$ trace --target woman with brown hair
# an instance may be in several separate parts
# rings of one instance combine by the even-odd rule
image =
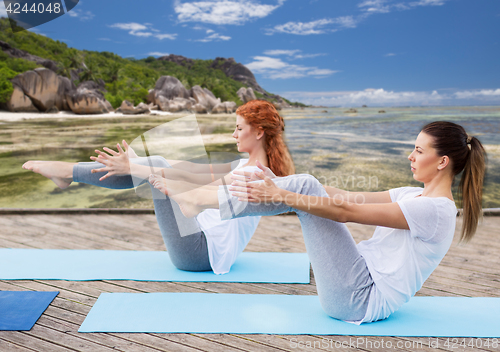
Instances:
[[[300,219],[306,247],[315,276],[318,294],[323,309],[334,318],[358,323],[369,322],[385,318],[398,309],[418,291],[448,251],[454,235],[457,211],[452,193],[452,187],[455,176],[462,173],[459,189],[464,219],[460,240],[467,241],[474,235],[481,212],[481,203],[486,154],[481,142],[475,137],[468,136],[462,127],[454,123],[441,121],[427,124],[417,137],[414,149],[408,157],[414,179],[423,183],[423,187],[403,187],[381,192],[348,192],[335,188],[322,185],[311,175],[293,175],[276,179],[262,172],[254,173],[236,170],[235,180],[229,189],[231,196],[226,196],[223,187],[218,191],[218,198],[214,199],[210,192],[199,191],[196,199],[189,193],[176,194],[176,190],[165,181],[166,187],[158,185],[178,203],[185,214],[191,216],[208,207],[218,208],[222,219],[250,216],[265,216],[295,211]],[[377,226],[372,238],[356,245],[344,222],[353,222]],[[255,179],[259,182],[249,182]]]
[[[124,149],[118,144],[118,152],[104,148],[109,154],[97,150],[99,156],[90,158],[96,162],[76,163],[69,163],[53,161],[28,161],[22,167],[49,178],[62,188],[66,188],[73,182],[81,182],[107,188],[118,189],[131,188],[147,181],[152,172],[172,180],[185,180],[197,187],[204,185],[216,186],[231,183],[231,173],[235,168],[249,171],[257,169],[256,161],[268,167],[268,176],[286,176],[294,173],[294,165],[283,138],[284,121],[272,104],[261,100],[252,100],[237,109],[236,129],[233,134],[237,144],[238,151],[248,153],[250,157],[228,164],[199,164],[176,160],[167,160],[159,156],[143,158],[137,157],[132,149],[123,141]],[[203,271],[212,270],[217,274],[226,273],[247,244],[257,227],[260,217],[228,220],[221,220],[217,210],[206,210],[193,219],[184,217],[177,204],[151,186],[157,220],[169,255],[174,265],[179,269],[191,271]]]

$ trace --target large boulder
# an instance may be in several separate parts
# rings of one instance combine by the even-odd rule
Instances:
[[[235,112],[237,108],[237,104],[235,102],[229,101],[224,102],[224,103],[226,107],[226,113],[233,113]]]
[[[190,95],[193,97],[197,104],[198,104],[202,105],[206,107],[207,111],[211,111],[213,107],[220,103],[220,99],[216,99],[212,92],[205,88],[203,89],[199,86],[197,85],[192,87],[190,91]]]
[[[60,81],[56,73],[46,68],[39,68],[32,71],[28,71],[18,75],[12,79],[12,84],[21,88],[25,94],[30,98],[34,106],[40,111],[45,111],[49,109],[53,106],[57,106],[60,111],[62,108],[62,99],[58,94]]]
[[[157,80],[154,90],[154,101],[147,101],[150,102],[154,102],[156,105],[156,99],[160,96],[162,96],[169,100],[173,100],[173,99],[178,97],[180,98],[189,99],[190,95],[189,93],[183,85],[177,78],[170,76],[162,76]]]
[[[72,111],[71,110],[66,100],[65,96],[71,92],[72,91],[76,89],[74,84],[70,80],[69,78],[61,76],[58,76],[59,83],[59,87],[57,93],[56,106],[59,110],[70,111]]]
[[[192,98],[188,99],[180,98],[174,98],[173,101],[173,103],[179,105],[182,111],[183,110],[187,110],[187,111],[191,110],[192,106],[196,104],[196,101],[192,100]]]
[[[149,114],[150,112],[149,106],[143,103],[142,102],[135,107],[132,103],[126,100],[124,100],[119,108],[118,108],[120,112],[127,115],[142,114]]]
[[[240,99],[243,103],[247,103],[249,101],[257,99],[254,92],[252,88],[248,88],[242,87],[237,91],[237,94]]]
[[[203,105],[198,103],[199,104],[195,104],[192,108],[193,113],[204,114],[208,113],[207,107]]]
[[[156,98],[155,103],[151,102],[150,104],[156,104],[160,110],[165,111],[170,111],[169,108],[169,100],[166,98],[162,96],[160,96]],[[149,103],[149,100],[148,101]]]
[[[155,89],[149,89],[148,94],[146,99],[148,104],[156,104],[155,99]]]
[[[102,114],[107,113],[113,110],[110,103],[105,99],[103,94],[98,90],[93,90],[83,87],[79,87],[79,88],[66,94],[65,97],[68,104],[71,110],[76,114]]]
[[[14,90],[9,101],[5,104],[8,111],[15,112],[40,112],[33,104],[30,98],[24,94],[23,90],[18,86],[14,84]]]
[[[10,100],[6,105],[8,110],[15,111],[34,112],[34,108],[40,112],[45,112],[51,110],[54,106],[58,110],[70,110],[66,100],[65,95],[76,89],[74,85],[68,78],[59,76],[49,69],[42,68],[38,68],[32,71],[27,71],[18,75],[11,80],[15,90]]]
[[[215,106],[212,110],[211,113],[233,113],[236,109],[236,104],[235,102],[225,101],[227,102],[220,103]]]

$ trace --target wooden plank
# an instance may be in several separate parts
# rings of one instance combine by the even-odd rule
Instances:
[[[38,340],[44,350],[75,350],[78,343],[83,343],[83,350],[93,347],[108,349],[115,347],[122,350],[129,346],[131,350],[140,350],[143,345],[146,350],[179,351],[187,350],[192,351],[247,351],[263,349],[267,351],[292,351],[289,340],[298,336],[265,335],[189,334],[93,334],[83,338],[76,331],[101,292],[183,292],[307,294],[316,294],[315,280],[313,276],[309,285],[242,283],[172,283],[104,280],[79,282],[42,280],[0,281],[0,290],[59,290],[60,294],[49,307],[38,324],[41,328],[35,334],[0,332],[0,343],[5,342],[13,346],[21,346],[25,350],[36,349]],[[154,215],[113,216],[93,215],[44,215],[18,216],[0,216],[0,225],[3,231],[0,235],[0,247],[63,248],[112,249],[123,248],[155,250],[163,245]],[[417,294],[431,296],[498,296],[500,285],[500,274],[496,266],[500,252],[500,219],[488,219],[479,227],[477,236],[466,246],[456,246],[457,238],[442,263]],[[299,222],[295,215],[278,217],[263,217],[257,231],[247,247],[247,251],[305,251]],[[356,242],[370,238],[375,227],[354,224],[347,224]],[[428,338],[413,339],[384,337],[385,341],[400,342],[410,341],[425,342]],[[381,351],[375,345],[368,348],[348,348],[349,351]],[[320,341],[327,337],[306,335],[308,341]],[[98,228],[100,222],[107,224],[100,227],[100,231],[89,230],[89,222]],[[138,236],[135,225],[146,229]],[[350,337],[333,337],[344,341]],[[452,350],[440,346],[440,350]],[[274,231],[278,226],[280,233]],[[382,341],[378,338],[372,342]],[[424,351],[431,350],[425,346]]]
[[[52,344],[79,351],[83,351],[98,352],[102,351],[104,352],[113,351],[114,349],[103,345],[98,343],[91,342],[79,337],[73,336],[67,333],[58,331],[40,324],[36,324],[27,334],[37,337]]]
[[[58,344],[53,343],[43,338],[38,337],[25,332],[6,331],[2,331],[0,334],[0,338],[11,343],[12,344],[22,346],[22,347],[36,351],[66,352],[71,351],[75,351],[74,349],[65,347]]]
[[[0,351],[5,352],[22,352],[33,351],[35,350],[25,348],[20,345],[12,343],[6,340],[3,340],[0,336]]]

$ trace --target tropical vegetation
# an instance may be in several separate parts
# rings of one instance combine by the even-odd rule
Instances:
[[[105,97],[116,108],[126,99],[136,104],[146,101],[148,90],[154,87],[158,78],[164,75],[173,76],[180,80],[188,90],[195,85],[199,85],[210,90],[223,101],[235,101],[238,105],[242,103],[236,94],[237,90],[245,85],[226,76],[222,70],[210,67],[214,60],[193,60],[193,64],[188,68],[173,62],[160,60],[153,57],[137,60],[133,58],[123,58],[111,52],[100,52],[74,49],[69,47],[65,43],[25,30],[14,33],[7,18],[0,18],[0,39],[13,47],[45,59],[51,60],[57,63],[59,70],[59,74],[74,80],[75,84],[85,81],[103,81],[106,89]],[[12,93],[12,85],[9,80],[17,74],[40,66],[33,62],[22,59],[14,59],[0,51],[0,103],[7,101]]]

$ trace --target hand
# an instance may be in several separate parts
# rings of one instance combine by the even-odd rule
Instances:
[[[138,158],[138,156],[135,152],[128,144],[125,140],[122,140],[122,143],[127,154],[129,158]]]
[[[256,166],[263,171],[258,171],[252,172],[240,170],[235,170],[231,176],[232,180],[244,181],[248,182],[260,180],[266,176],[271,179],[276,178],[276,176],[270,168],[266,167],[256,160]]]
[[[161,192],[166,195],[168,195],[168,191],[166,183],[166,180],[162,177],[158,175],[152,174],[149,177],[149,183],[152,185]]]
[[[102,149],[110,154],[108,154],[98,150],[94,151],[99,155],[96,157],[91,155],[90,159],[98,162],[106,166],[99,169],[92,169],[91,173],[108,172],[98,180],[101,181],[111,176],[116,175],[130,175],[130,168],[129,157],[125,151],[121,148],[120,144],[117,144],[118,153],[109,148],[105,147]]]
[[[271,179],[261,173],[255,175],[264,182],[249,182],[237,180],[233,181],[229,190],[232,196],[238,197],[239,201],[244,201],[256,203],[261,203],[282,202],[282,196],[280,192],[281,190]]]

